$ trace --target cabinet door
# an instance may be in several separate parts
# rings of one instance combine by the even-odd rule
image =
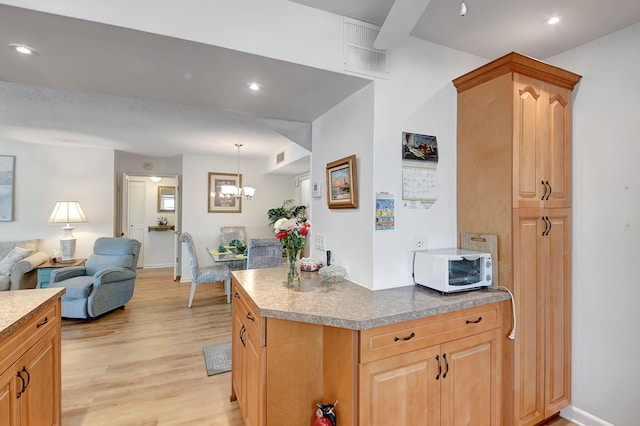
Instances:
[[[17,393],[20,388],[21,390],[21,381],[16,378],[16,368],[13,366],[4,373],[0,375],[0,426],[14,426],[19,424],[19,414]]]
[[[59,361],[59,342],[57,330],[51,330],[48,334],[35,344],[23,357],[20,363],[28,373],[28,385],[21,399],[22,409],[22,424],[29,425],[59,425],[60,415],[58,402],[60,401],[59,388],[59,380],[57,376]]]
[[[359,365],[360,402],[359,415],[359,424],[371,426],[415,426],[419,425],[432,426],[440,424],[440,383],[442,379],[439,349],[439,345]]]
[[[571,90],[546,83],[515,73],[514,80],[514,102],[513,147],[514,162],[513,177],[514,181],[513,190],[514,208],[540,207],[551,208],[571,207],[571,149],[570,102]]]
[[[542,145],[544,136],[542,132],[544,128],[541,124],[544,100],[541,82],[537,80],[514,73],[513,154],[513,208],[540,207],[545,203],[543,199],[545,187],[541,180],[543,173],[544,152]]]
[[[542,147],[544,162],[543,174],[539,178],[548,186],[544,206],[548,208],[559,208],[571,206],[571,120],[571,108],[570,104],[571,90],[549,84],[545,85],[542,123],[544,127],[543,132],[545,143]]]
[[[545,418],[551,415],[570,404],[571,393],[571,284],[571,209],[548,209],[544,213],[551,225],[545,239],[547,254],[544,267],[546,274],[545,293]]]
[[[500,351],[499,330],[497,329],[447,343],[441,346],[444,373],[441,382],[441,425],[498,425],[500,420],[500,395],[499,388],[501,378],[499,364]]]
[[[242,404],[243,400],[242,374],[243,368],[242,355],[246,345],[243,336],[245,332],[237,305],[240,303],[233,299],[232,330],[232,385],[231,400],[238,400],[239,404]],[[244,412],[242,405],[240,409]]]
[[[245,426],[254,426],[263,425],[265,420],[263,417],[264,385],[263,375],[265,371],[263,364],[264,357],[263,354],[263,349],[260,344],[260,338],[252,331],[246,333],[246,347],[244,351],[244,373],[245,381],[244,394],[243,398],[246,399],[246,410],[244,413],[244,422]]]
[[[542,303],[543,291],[541,271],[545,253],[542,242],[542,233],[548,228],[543,219],[543,209],[522,209],[514,211],[513,250],[513,291],[516,305],[517,325],[514,349],[514,409],[515,425],[534,425],[544,419],[543,395],[544,373],[543,367],[544,307]]]

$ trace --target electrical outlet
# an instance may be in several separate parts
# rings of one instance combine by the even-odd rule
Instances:
[[[411,241],[411,251],[420,251],[427,250],[427,237],[413,237]]]
[[[314,245],[315,249],[322,251],[326,251],[326,240],[324,235],[315,235],[314,238]]]

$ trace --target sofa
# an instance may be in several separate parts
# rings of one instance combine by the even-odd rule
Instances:
[[[31,289],[35,288],[37,283],[37,275],[36,268],[42,264],[48,262],[49,258],[47,253],[39,250],[39,239],[33,240],[7,242],[0,242],[0,291]]]

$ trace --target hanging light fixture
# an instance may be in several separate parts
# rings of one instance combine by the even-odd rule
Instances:
[[[240,168],[240,147],[244,146],[241,144],[235,144],[238,152],[237,157],[237,186],[233,185],[221,185],[221,196],[228,198],[238,198],[251,199],[255,193],[255,188],[251,187],[241,187]]]

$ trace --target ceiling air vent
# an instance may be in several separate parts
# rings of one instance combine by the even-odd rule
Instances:
[[[343,70],[377,77],[388,78],[386,70],[386,51],[376,49],[372,46],[379,33],[380,27],[364,22],[344,17],[343,34]]]
[[[285,159],[285,152],[283,151],[276,155],[276,164],[278,164],[282,163]]]

